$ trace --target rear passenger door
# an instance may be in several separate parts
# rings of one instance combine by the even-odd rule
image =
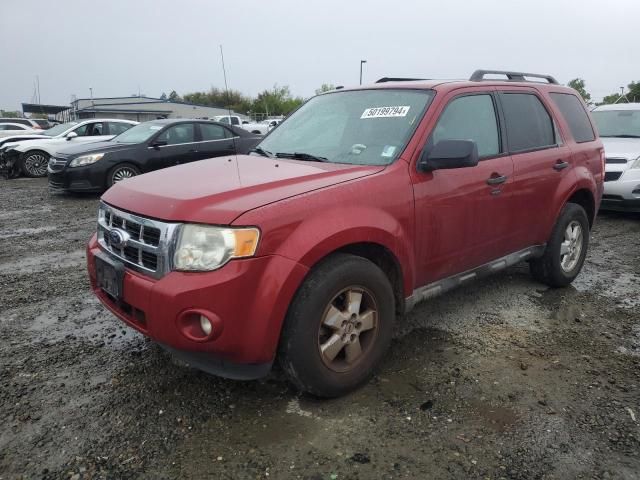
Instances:
[[[201,122],[203,123],[198,123],[200,134],[200,141],[198,146],[198,150],[196,158],[198,160],[233,154],[235,153],[234,146],[233,134],[230,129],[218,124]]]
[[[546,243],[553,225],[556,207],[559,203],[558,194],[560,185],[567,176],[572,176],[571,161],[571,151],[562,138],[550,109],[535,89],[522,87],[499,92],[498,96],[506,129],[508,150],[513,160],[514,176],[512,205],[515,213],[513,226],[514,234],[511,239],[510,249],[516,251],[530,246]]]

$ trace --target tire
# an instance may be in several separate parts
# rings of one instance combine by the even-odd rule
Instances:
[[[107,182],[107,187],[109,188],[119,181],[136,176],[140,174],[140,170],[134,165],[129,163],[120,163],[112,168],[108,173]]]
[[[542,257],[530,261],[530,272],[535,279],[552,287],[564,287],[568,285],[574,280],[581,270],[587,253],[589,242],[589,222],[586,212],[579,204],[567,203],[562,210],[555,225]],[[575,236],[575,241],[571,240]]]
[[[395,314],[395,302],[392,287],[386,275],[377,265],[362,257],[336,253],[315,267],[299,289],[288,311],[280,341],[278,359],[289,380],[299,389],[317,396],[329,398],[343,395],[365,383],[373,374],[388,348],[392,337]]]
[[[33,150],[25,153],[22,157],[20,165],[20,169],[24,175],[31,178],[46,177],[47,175],[47,167],[50,156],[45,151]]]

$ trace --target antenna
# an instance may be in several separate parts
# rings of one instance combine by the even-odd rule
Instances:
[[[228,87],[226,71],[224,59],[223,48],[220,44],[220,50],[223,73],[224,78],[226,95],[227,99],[227,105],[229,120],[229,125],[233,127],[231,119],[231,110],[229,105],[230,99],[229,89]],[[239,166],[237,160],[238,155],[236,143],[235,138],[236,138],[235,133],[232,128],[233,135],[232,138],[236,160],[236,166],[238,178],[240,182]]]

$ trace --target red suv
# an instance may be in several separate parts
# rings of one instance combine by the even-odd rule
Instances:
[[[574,90],[559,85],[552,77],[514,72],[476,71],[468,81],[406,81],[386,78],[371,86],[333,91],[311,98],[265,138],[250,155],[230,155],[142,175],[116,184],[102,196],[97,231],[88,244],[88,268],[94,294],[119,318],[199,369],[231,378],[251,379],[267,374],[276,358],[294,384],[304,391],[327,397],[342,395],[368,380],[390,344],[396,319],[419,302],[465,282],[527,260],[534,278],[554,288],[569,285],[582,268],[603,189],[604,151],[584,104]]]

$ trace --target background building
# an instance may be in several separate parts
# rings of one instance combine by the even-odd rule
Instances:
[[[76,99],[71,103],[70,116],[76,119],[99,118],[116,118],[127,119],[141,122],[163,118],[212,118],[219,115],[229,115],[229,110],[222,108],[211,107],[142,96],[137,97],[117,97],[84,99]],[[244,115],[231,111],[231,115],[237,115],[244,119],[251,120]]]

